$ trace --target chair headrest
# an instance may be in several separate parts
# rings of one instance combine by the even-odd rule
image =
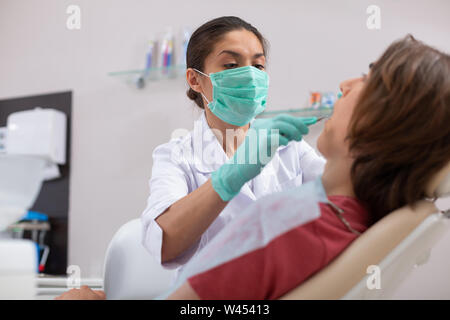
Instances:
[[[450,161],[446,166],[439,171],[432,179],[426,189],[426,193],[428,197],[432,198],[436,197],[437,198],[445,196],[450,195]]]

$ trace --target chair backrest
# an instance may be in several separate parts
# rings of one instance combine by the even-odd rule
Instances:
[[[335,259],[323,269],[296,288],[284,295],[281,299],[368,299],[381,298],[386,299],[392,296],[395,291],[415,265],[424,263],[432,247],[448,229],[448,220],[445,214],[439,213],[433,202],[422,200],[413,207],[407,206],[394,211],[376,223],[357,239]],[[427,192],[428,196],[439,197],[444,196],[450,193],[450,163],[440,171],[431,182]],[[375,289],[367,285],[367,280],[372,280],[373,272],[377,271],[370,266],[376,266],[380,272],[380,289]]]
[[[134,219],[123,225],[114,235],[110,243],[106,253],[104,269],[104,288],[107,299],[150,299],[154,298],[168,290],[171,283],[174,277],[174,270],[166,270],[156,261],[148,253],[141,243],[142,239],[142,227],[140,219]]]
[[[415,267],[425,264],[428,260],[432,249],[437,241],[448,231],[448,218],[440,213],[434,213],[428,217],[382,260],[378,267],[380,273],[376,275],[380,280],[378,289],[374,286],[373,279],[369,278],[372,275],[367,275],[344,296],[343,299],[388,299],[392,297],[400,285],[407,277],[412,272]],[[370,273],[375,270],[369,270]]]

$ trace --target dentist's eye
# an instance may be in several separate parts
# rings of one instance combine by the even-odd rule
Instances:
[[[259,69],[262,70],[266,69],[265,68],[265,66],[260,64],[256,64],[256,65],[253,66],[257,68]]]
[[[235,68],[238,66],[236,63],[227,63],[229,64],[224,64],[224,67],[228,69]]]

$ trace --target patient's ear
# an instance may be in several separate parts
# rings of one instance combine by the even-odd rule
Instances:
[[[181,286],[173,293],[166,299],[168,300],[200,300],[200,298],[190,285],[189,282],[186,282]]]

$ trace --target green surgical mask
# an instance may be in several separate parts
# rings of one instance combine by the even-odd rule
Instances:
[[[230,124],[238,126],[243,126],[247,124],[265,109],[268,90],[269,78],[266,72],[252,66],[246,66],[244,67],[229,69],[208,75],[196,69],[193,69],[203,75],[210,77],[213,88],[213,100],[209,102],[202,92],[202,95],[208,103],[208,106],[212,113],[222,120]]]

